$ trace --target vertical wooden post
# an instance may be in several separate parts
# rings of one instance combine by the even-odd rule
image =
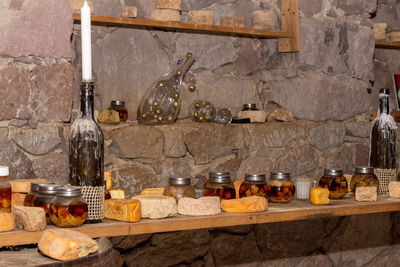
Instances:
[[[279,38],[278,41],[279,46],[278,48],[279,52],[296,52],[300,50],[300,32],[299,13],[299,9],[298,0],[281,0],[281,11],[282,31],[289,32],[293,34],[293,38]]]

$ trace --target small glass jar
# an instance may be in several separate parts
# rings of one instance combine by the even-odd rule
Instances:
[[[356,187],[370,186],[374,186],[379,187],[379,181],[377,177],[374,173],[374,169],[373,167],[365,166],[357,166],[355,169],[355,173],[352,177],[351,179],[350,186],[351,191],[355,193]]]
[[[88,208],[87,204],[84,200],[81,195],[81,187],[75,186],[66,186],[62,187],[57,188],[55,197],[52,200],[50,206],[49,211],[51,222],[55,225],[59,227],[77,227],[83,224],[86,220],[88,216]]]
[[[269,193],[270,188],[266,181],[266,175],[264,174],[245,174],[245,179],[243,183],[241,185],[239,189],[239,196],[240,198],[253,196],[260,196],[265,197],[268,201],[269,197],[268,191]]]
[[[347,181],[343,175],[343,170],[337,169],[324,169],[324,175],[320,178],[318,186],[320,187],[329,189],[330,193],[329,198],[334,199],[340,199],[346,194],[348,186]]]
[[[234,185],[231,180],[230,173],[228,172],[209,172],[209,178],[204,185],[204,189],[203,192],[204,196],[217,196],[221,199],[234,199],[236,196]]]
[[[30,191],[25,197],[24,202],[24,206],[32,206],[33,198],[38,194],[39,188],[40,185],[49,184],[55,184],[52,182],[35,182],[31,183]]]
[[[39,185],[39,190],[37,195],[33,198],[32,202],[32,206],[35,207],[40,207],[44,209],[46,217],[47,224],[51,224],[51,221],[49,215],[49,210],[50,204],[52,200],[56,193],[56,189],[61,186],[60,185],[54,184],[42,184],[44,185]]]
[[[114,100],[110,102],[112,103],[108,109],[110,110],[114,110],[118,112],[119,114],[120,121],[124,122],[127,120],[128,116],[128,111],[126,107],[125,108],[125,103],[124,101]]]
[[[287,203],[293,200],[296,190],[295,186],[292,180],[291,181],[290,173],[276,172],[271,172],[270,175],[270,179],[268,183],[270,187],[269,195],[271,202],[280,203]]]
[[[169,184],[165,189],[163,194],[166,196],[171,196],[175,198],[177,202],[182,198],[185,197],[190,197],[194,198],[196,197],[196,193],[194,189],[191,185],[191,178],[180,178],[182,177],[176,178],[171,178],[173,177],[169,178]]]
[[[244,104],[242,110],[243,111],[254,111],[259,109],[257,107],[256,104],[252,103],[250,104]]]
[[[11,195],[12,197],[11,184],[7,181],[9,174],[9,167],[5,166],[0,166],[0,212],[5,212],[10,213],[11,211]]]

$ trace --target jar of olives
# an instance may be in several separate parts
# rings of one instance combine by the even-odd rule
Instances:
[[[276,172],[271,172],[270,175],[270,179],[268,183],[270,187],[269,195],[271,202],[282,203],[287,203],[293,200],[296,191],[295,186],[292,180],[291,181],[291,177],[290,173]]]
[[[264,174],[247,174],[246,172],[244,181],[241,185],[239,189],[239,196],[240,198],[253,196],[260,196],[264,197],[268,200],[269,197],[268,192],[270,188],[266,181],[266,175]]]
[[[40,207],[44,209],[46,217],[47,224],[51,224],[51,221],[49,215],[49,208],[52,200],[56,193],[57,188],[61,186],[60,185],[54,184],[42,184],[44,185],[39,185],[39,187],[38,194],[33,198],[32,202],[32,206],[35,207]]]
[[[24,202],[24,206],[32,206],[33,198],[37,195],[39,190],[39,186],[45,184],[55,184],[52,182],[35,182],[31,183],[30,191],[25,197]]]
[[[167,196],[171,196],[175,198],[177,202],[182,198],[185,197],[190,197],[194,198],[196,197],[196,193],[194,189],[191,185],[191,178],[184,178],[178,177],[180,178],[174,178],[170,177],[169,180],[169,184],[165,189],[163,194]]]
[[[369,186],[374,186],[379,187],[379,181],[377,177],[374,173],[374,169],[373,167],[365,166],[359,166],[355,168],[355,173],[352,177],[350,184],[350,188],[352,192],[355,192],[356,188],[356,187]]]
[[[347,191],[347,187],[348,187],[347,181],[343,175],[343,170],[337,169],[324,169],[324,173],[322,177],[320,178],[318,186],[320,187],[329,189],[330,193],[329,198],[334,199],[339,199],[343,197]]]
[[[59,227],[76,227],[82,225],[86,220],[88,216],[88,208],[87,204],[84,200],[81,195],[81,188],[77,186],[67,186],[63,187],[58,187],[56,190],[56,196],[52,200],[50,206],[49,211],[51,222],[55,225]]]
[[[231,180],[230,173],[228,172],[209,172],[209,180],[207,180],[204,186],[204,196],[217,196],[221,199],[231,199],[235,198],[236,194],[234,186]]]

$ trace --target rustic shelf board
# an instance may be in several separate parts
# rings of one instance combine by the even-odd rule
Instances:
[[[345,216],[396,211],[400,211],[400,199],[395,199],[380,195],[377,202],[356,202],[351,193],[349,198],[340,200],[332,200],[330,205],[313,206],[309,202],[293,201],[288,204],[278,204],[270,203],[268,211],[259,213],[224,213],[214,216],[201,216],[197,217],[181,216],[166,219],[154,220],[145,219],[137,223],[129,223],[107,220],[105,222],[97,224],[86,224],[73,230],[82,232],[94,238],[152,233],[199,229],[202,229],[251,224],[281,222],[335,216]],[[37,243],[42,232],[29,232],[17,230],[19,231],[6,232],[0,233],[0,246],[20,245],[24,244]],[[48,226],[50,230],[56,226]]]
[[[396,49],[400,49],[400,42],[396,41],[379,40],[375,40],[375,46],[378,48],[383,48]]]

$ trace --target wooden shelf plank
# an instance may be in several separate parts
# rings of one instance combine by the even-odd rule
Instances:
[[[92,25],[103,26],[110,26],[142,28],[155,28],[172,31],[213,34],[218,35],[242,36],[262,38],[272,39],[276,39],[284,37],[286,38],[290,38],[294,35],[290,32],[267,30],[248,28],[237,28],[221,26],[192,24],[179,22],[168,22],[145,19],[141,19],[105,16],[96,15],[92,15],[91,18]],[[73,13],[74,23],[80,23],[80,13]]]
[[[386,196],[379,196],[378,202],[356,202],[350,193],[349,198],[341,200],[332,200],[331,204],[322,206],[314,206],[307,202],[293,201],[288,204],[270,204],[268,211],[260,213],[222,213],[216,216],[201,216],[197,217],[181,216],[166,219],[156,220],[145,219],[137,223],[127,223],[108,220],[102,223],[96,224],[86,224],[73,230],[82,232],[94,238],[164,232],[187,230],[212,228],[251,224],[268,223],[290,221],[335,216],[344,216],[385,212],[400,211],[400,199],[393,199]],[[24,244],[37,243],[42,233],[43,232],[29,232],[17,230],[16,231],[0,233],[0,246],[20,245]],[[48,226],[48,228],[55,228],[55,226]]]
[[[383,48],[396,49],[400,49],[400,42],[396,41],[380,40],[375,40],[375,46],[378,48]]]

